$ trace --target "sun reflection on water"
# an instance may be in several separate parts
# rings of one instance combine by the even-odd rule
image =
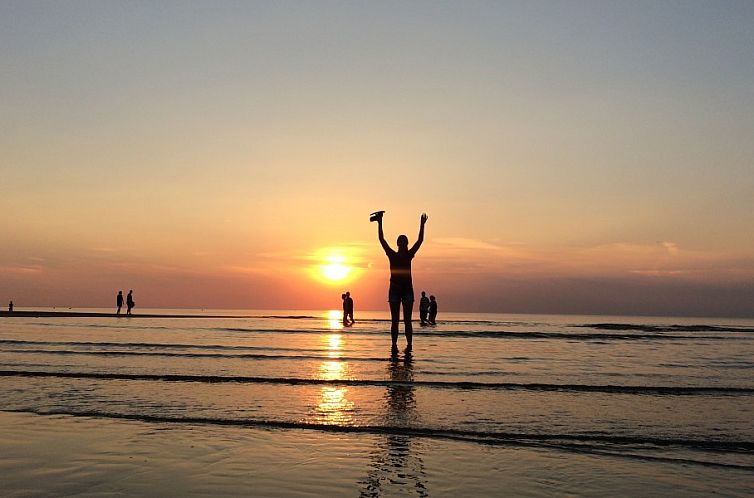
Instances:
[[[327,312],[328,328],[335,330],[339,330],[344,328],[343,319],[343,315],[342,311],[334,310],[330,310]]]
[[[354,402],[347,400],[348,389],[344,386],[323,386],[320,390],[318,404],[316,408],[319,422],[339,425],[352,423]],[[347,362],[341,360],[343,345],[342,335],[337,333],[322,335],[322,343],[327,352],[328,359],[322,361],[319,367],[318,377],[324,380],[333,381],[345,378],[347,367]]]

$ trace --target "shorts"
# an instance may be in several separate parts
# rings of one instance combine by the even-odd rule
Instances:
[[[414,292],[412,287],[405,287],[401,286],[391,285],[389,289],[388,302],[414,303]]]

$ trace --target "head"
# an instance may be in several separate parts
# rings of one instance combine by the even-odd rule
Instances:
[[[122,294],[122,292],[124,291],[120,290],[119,289],[118,294]]]
[[[345,293],[346,297],[350,297],[350,291],[348,291]]]
[[[426,293],[425,291],[421,291],[421,295],[422,297],[426,297]]]
[[[341,296],[341,297],[344,301],[346,297],[346,295],[344,292]]]
[[[434,295],[431,295],[430,298],[431,301],[435,301],[435,299],[436,299]]]
[[[409,244],[408,237],[405,235],[400,235],[397,239],[397,245],[400,251],[401,250],[407,250],[408,248],[408,242]]]

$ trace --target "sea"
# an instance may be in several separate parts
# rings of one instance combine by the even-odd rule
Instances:
[[[435,326],[414,326],[414,348],[407,351],[402,323],[398,351],[391,351],[389,312],[357,312],[355,325],[344,328],[339,311],[213,310],[137,310],[144,315],[182,315],[186,317],[0,317],[0,411],[33,415],[35,420],[85,420],[90,424],[140,424],[163,431],[190,431],[192,437],[228,441],[207,452],[237,451],[234,465],[202,466],[199,471],[248,483],[249,488],[227,488],[227,494],[369,496],[754,496],[754,320],[706,318],[441,313]],[[244,451],[262,451],[253,437],[265,438],[264,452],[247,457],[258,463],[245,467]],[[291,451],[298,445],[307,450],[279,462],[276,451]],[[198,494],[224,495],[223,488],[204,488]],[[265,458],[275,462],[259,476]],[[254,471],[264,487],[254,488]]]

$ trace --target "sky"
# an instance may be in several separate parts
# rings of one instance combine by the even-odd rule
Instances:
[[[114,306],[116,290],[133,289],[137,306],[272,309],[338,309],[341,291],[350,290],[358,309],[386,310],[388,264],[368,214],[385,209],[385,236],[392,245],[400,233],[415,241],[421,212],[429,213],[425,242],[413,263],[414,288],[436,295],[441,311],[754,317],[754,2],[559,1],[203,2],[27,1],[1,0],[0,19],[0,298],[23,306]]]

